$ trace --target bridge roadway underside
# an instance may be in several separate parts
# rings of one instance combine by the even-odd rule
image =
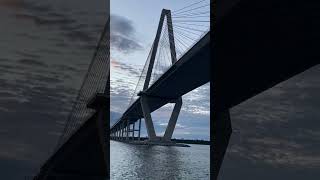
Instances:
[[[261,1],[247,0],[240,0],[227,12],[219,12],[222,8],[218,6],[218,18],[216,24],[214,40],[216,46],[213,50],[213,54],[211,93],[213,108],[211,125],[213,148],[211,148],[211,154],[213,165],[211,170],[216,180],[231,133],[231,125],[229,113],[229,109],[266,90],[318,64],[320,59],[319,55],[320,29],[319,21],[320,17],[315,13],[319,7],[320,2],[308,3],[301,3],[290,1],[266,0]]]
[[[158,109],[162,106],[199,87],[210,81],[210,31],[182,57],[167,71],[153,84],[145,91],[148,96],[148,102],[151,113],[152,112]],[[143,118],[143,114],[139,97],[127,110],[123,115],[119,121],[113,125],[111,129],[116,128],[120,125],[122,121],[129,120],[130,123],[136,122],[138,119]]]

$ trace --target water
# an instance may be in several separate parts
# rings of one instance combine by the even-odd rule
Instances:
[[[210,173],[210,147],[206,145],[189,145],[192,147],[181,147],[153,146],[133,145],[110,140],[110,162],[111,180],[120,180],[124,179],[137,180],[159,180],[171,180],[180,179],[187,180],[191,179],[202,180],[206,180],[210,179],[209,175]]]

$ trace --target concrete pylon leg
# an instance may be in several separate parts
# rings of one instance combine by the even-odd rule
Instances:
[[[132,136],[133,141],[135,137],[135,123],[133,123]]]
[[[170,141],[172,137],[178,117],[182,106],[182,98],[180,97],[176,102],[172,113],[166,129],[163,139],[166,141]]]
[[[121,140],[123,140],[124,134],[124,126],[122,124],[121,131]]]
[[[141,117],[139,120],[139,128],[138,135],[138,139],[140,142],[140,138],[141,128]]]
[[[140,98],[142,109],[145,121],[145,123],[147,131],[148,136],[150,141],[151,141],[156,139],[156,134],[154,129],[154,125],[153,124],[151,115],[147,97],[144,95],[143,94]]]
[[[213,114],[213,139],[212,137],[213,143],[213,147],[215,148],[210,148],[211,153],[209,154],[213,155],[213,166],[211,166],[211,172],[214,172],[213,180],[217,180],[218,178],[219,171],[223,161],[224,156],[226,152],[229,142],[230,137],[232,132],[232,128],[231,123],[229,109],[225,109],[227,110],[214,111]]]
[[[125,131],[125,126],[123,122],[122,127],[122,138],[124,138],[124,137],[125,133],[124,135]]]
[[[128,140],[129,136],[129,131],[130,125],[128,120],[127,120],[126,133],[126,140]]]

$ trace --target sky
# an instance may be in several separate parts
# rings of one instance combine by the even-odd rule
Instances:
[[[1,23],[0,34],[0,145],[0,171],[1,179],[11,180],[22,179],[26,176],[31,176],[39,170],[40,166],[51,154],[66,121],[72,102],[76,95],[92,57],[101,32],[106,22],[108,13],[106,1],[100,0],[87,1],[83,0],[57,0],[53,1],[19,0],[0,0],[0,19]]]
[[[146,0],[142,0],[138,3],[135,1],[123,1],[112,0],[110,5],[111,9],[111,23],[110,27],[111,31],[111,77],[111,123],[114,123],[128,107],[129,101],[133,93],[143,67],[146,61],[156,33],[162,9],[168,9],[172,11],[178,10],[199,1],[192,0],[180,1],[161,0],[150,1]],[[210,85],[208,83],[181,97],[183,101],[182,109],[179,116],[173,136],[173,138],[196,139],[201,139],[210,140],[209,120],[210,112]],[[173,105],[169,104],[152,113],[152,116],[157,135],[163,135],[172,111]],[[142,136],[146,136],[146,131],[143,120],[142,127]],[[203,4],[210,3],[205,0]],[[211,22],[207,22],[208,26]]]

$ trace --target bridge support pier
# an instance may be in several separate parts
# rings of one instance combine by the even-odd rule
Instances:
[[[118,138],[116,139],[120,140],[121,136],[121,128],[119,126],[118,133]]]
[[[139,124],[138,137],[138,141],[140,141],[141,127],[141,117],[139,120]]]
[[[121,129],[121,140],[123,140],[124,136],[124,124],[122,122]]]
[[[150,141],[164,141],[168,142],[171,141],[171,140],[173,133],[182,105],[182,98],[180,97],[175,101],[175,105],[169,120],[164,136],[161,138],[157,137],[155,132],[153,123],[152,119],[148,102],[148,98],[146,94],[143,94],[139,97],[141,97],[141,104],[143,113],[145,120],[146,127],[148,135]],[[140,138],[140,131],[141,127],[139,127],[139,140]],[[141,123],[141,118],[140,121],[139,123]],[[141,124],[138,125],[141,126]]]
[[[127,119],[126,132],[126,140],[128,140],[129,136],[129,130],[130,126],[129,125],[129,121]]]
[[[132,137],[133,141],[135,137],[135,121],[133,124]]]
[[[182,98],[180,97],[175,103],[175,105],[169,121],[163,138],[165,142],[166,141],[171,141],[171,140],[176,123],[181,109],[182,103]]]
[[[154,126],[152,120],[150,109],[148,103],[148,97],[145,95],[141,95],[141,103],[143,114],[145,119],[145,123],[147,131],[148,136],[150,141],[153,141],[157,139],[156,136],[155,129],[154,131]]]

